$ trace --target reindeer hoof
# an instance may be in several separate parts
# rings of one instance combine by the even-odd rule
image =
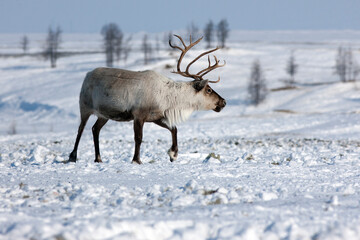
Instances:
[[[76,162],[77,158],[77,155],[75,151],[75,153],[73,152],[69,155],[69,160],[65,162],[67,163],[70,162]]]
[[[141,160],[132,160],[133,161],[130,163],[135,164],[141,165],[142,164]]]
[[[173,162],[177,159],[178,154],[177,151],[172,151],[170,148],[168,151],[169,158],[170,156],[170,161]]]
[[[99,159],[95,159],[94,163],[95,162],[98,163],[102,163],[102,161],[99,157]]]

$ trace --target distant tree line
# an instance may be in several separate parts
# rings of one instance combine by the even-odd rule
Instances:
[[[203,36],[206,43],[206,48],[212,48],[217,38],[217,45],[222,48],[226,48],[226,42],[228,39],[230,30],[229,25],[226,19],[221,19],[218,24],[214,24],[213,20],[209,20],[205,25],[203,31],[193,22],[187,25],[186,31],[187,31],[185,39],[189,40],[189,35],[193,39],[197,39]],[[168,47],[168,43],[173,40],[173,34],[170,30],[170,32],[164,32],[163,43],[166,48]],[[171,48],[168,50],[172,51],[175,50]]]
[[[221,19],[219,23],[215,25],[212,20],[209,20],[206,24],[203,30],[203,34],[205,42],[207,43],[206,47],[211,48],[214,41],[215,41],[215,37],[217,37],[219,47],[224,48],[226,44],[226,42],[229,36],[229,25],[226,19]],[[187,33],[188,37],[190,35],[194,38],[199,38],[201,34],[199,29],[193,21],[187,28]]]
[[[114,65],[114,61],[119,61],[124,60],[125,66],[130,53],[132,49],[132,35],[126,37],[116,23],[104,24],[100,32],[103,37],[103,47],[105,55],[105,60],[106,66],[111,67]],[[219,47],[226,47],[226,42],[229,36],[229,25],[226,19],[222,19],[216,25],[211,19],[206,23],[203,31],[192,21],[187,27],[187,35],[191,35],[195,39],[203,35],[206,43],[206,48],[211,48],[216,41]],[[357,81],[360,74],[360,68],[358,64],[351,48],[341,46],[338,48],[335,61],[334,72],[339,78],[340,82],[348,82]],[[266,89],[265,77],[259,59],[252,64],[248,90],[251,101],[256,105],[262,102],[265,98],[267,92]],[[45,60],[49,60],[52,68],[56,67],[58,58],[61,56],[60,49],[62,31],[59,26],[56,28],[49,27],[47,36],[44,42],[42,54]],[[160,41],[157,35],[155,41],[150,41],[149,34],[144,34],[140,48],[143,53],[144,58],[143,62],[145,65],[150,63],[154,58],[155,53],[159,54],[160,48]],[[294,87],[296,83],[295,77],[298,71],[299,65],[297,64],[294,52],[291,52],[286,64],[285,70],[289,77],[284,80],[286,87]],[[25,34],[20,41],[20,46],[24,55],[28,54],[29,50],[30,40]],[[163,42],[169,51],[173,51],[173,49],[168,47],[169,40],[173,39],[173,32],[164,32]]]
[[[354,56],[353,51],[350,47],[346,48],[340,46],[337,51],[337,54],[335,60],[334,72],[339,78],[340,82],[353,82],[357,81],[360,74],[360,67]],[[250,103],[256,105],[260,103],[265,100],[267,94],[265,77],[259,60],[255,60],[251,68],[251,72],[248,85],[248,94]],[[290,77],[284,80],[285,84],[285,88],[292,88],[296,85],[295,76],[297,74],[299,65],[296,62],[295,56],[293,50],[288,59],[285,70]]]
[[[100,32],[103,37],[103,50],[104,48],[106,66],[113,67],[115,61],[123,60],[126,66],[127,60],[132,49],[131,45],[132,37],[131,35],[126,38],[120,28],[116,23],[110,23],[103,26]],[[61,36],[63,32],[59,26],[57,28],[49,27],[47,36],[44,42],[42,55],[45,60],[49,60],[51,68],[56,68],[58,58],[61,57],[60,46],[62,42]],[[229,25],[226,19],[223,19],[216,25],[210,20],[206,25],[203,32],[204,38],[208,48],[211,48],[216,36],[217,37],[219,46],[224,48],[229,35]],[[144,55],[144,65],[148,64],[153,58],[153,53],[159,53],[160,49],[160,42],[157,36],[154,47],[147,34],[144,34],[140,50],[142,50]],[[192,36],[194,40],[202,35],[200,30],[193,21],[187,28],[188,34]],[[21,38],[20,45],[24,55],[28,54],[30,39],[25,35]],[[174,49],[168,48],[168,43],[172,38],[172,32],[167,32],[164,37],[164,43],[170,52]]]
[[[251,67],[251,71],[248,83],[247,92],[248,90],[248,100],[251,105],[258,105],[265,100],[268,93],[268,89],[267,87],[265,75],[263,69],[259,60],[258,59],[253,62]],[[285,88],[293,88],[295,84],[295,76],[298,70],[298,65],[296,62],[294,52],[291,52],[290,56],[286,64],[285,70],[289,77],[284,80],[285,84]]]
[[[204,40],[205,40],[207,44],[207,48],[211,48],[212,44],[215,40],[215,35],[217,38],[219,47],[224,48],[226,47],[226,40],[228,39],[229,35],[229,25],[226,19],[221,19],[217,25],[214,24],[212,20],[208,20],[210,21],[205,25],[204,32]]]

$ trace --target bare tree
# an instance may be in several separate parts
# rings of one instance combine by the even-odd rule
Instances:
[[[149,62],[151,58],[152,51],[152,47],[150,43],[149,44],[148,36],[146,33],[143,38],[142,46],[142,50],[144,54],[144,63],[146,66]]]
[[[218,23],[217,28],[217,35],[218,41],[220,45],[221,48],[223,48],[225,47],[225,43],[229,35],[229,25],[226,19],[223,19]]]
[[[252,66],[249,84],[248,86],[248,90],[250,102],[252,104],[257,105],[262,102],[266,98],[267,92],[266,82],[264,74],[260,63],[259,60],[255,60],[257,61],[254,61]]]
[[[128,57],[131,51],[131,44],[132,36],[130,35],[125,41],[123,45],[123,57],[125,65],[126,65]]]
[[[26,54],[28,50],[29,43],[29,39],[28,38],[26,35],[24,35],[21,40],[21,47],[23,51],[24,54]]]
[[[13,120],[9,127],[8,133],[9,135],[13,135],[17,134],[17,124],[15,120]]]
[[[204,31],[204,38],[207,43],[207,48],[211,48],[211,44],[213,40],[214,36],[214,25],[212,21],[210,19],[209,21],[206,25]]]
[[[113,67],[114,55],[118,56],[120,59],[121,55],[121,48],[123,35],[117,24],[113,23],[109,23],[109,24],[104,25],[101,31],[101,33],[103,36],[105,53],[106,55],[106,65],[109,67]]]
[[[288,60],[286,68],[286,72],[288,73],[290,77],[286,82],[288,86],[293,86],[295,82],[295,76],[298,70],[298,64],[296,64],[295,59],[294,52],[291,52],[291,54]]]
[[[155,47],[158,58],[159,57],[160,49],[160,41],[158,36],[156,36]]]
[[[172,48],[169,48],[169,42],[173,42],[173,34],[170,30],[170,32],[165,32],[164,35],[163,39],[163,43],[165,47],[165,49],[169,50],[171,52],[176,51]]]
[[[53,30],[50,26],[49,28],[47,38],[45,44],[45,49],[43,53],[44,56],[46,60],[49,59],[50,59],[51,67],[54,68],[56,67],[56,62],[59,57],[59,52],[58,52],[61,41],[61,34],[62,32],[60,27],[58,26],[56,30]]]
[[[200,31],[196,24],[193,22],[191,22],[187,27],[187,36],[191,36],[194,39],[198,39],[200,36]]]
[[[339,77],[342,82],[356,81],[358,76],[360,72],[360,68],[356,60],[353,56],[353,53],[351,48],[346,49],[340,46],[338,49],[337,58],[336,56],[335,72]]]
[[[123,51],[123,35],[121,31],[119,31],[119,35],[118,36],[115,40],[115,49],[116,57],[117,61],[120,61]]]
[[[339,74],[340,81],[345,82],[346,82],[346,62],[347,58],[346,57],[346,53],[344,49],[340,46],[338,49],[337,58],[336,56],[335,72],[338,76]]]
[[[357,61],[356,62],[356,58],[354,58],[352,49],[350,47],[348,50],[348,77],[349,81],[357,81],[357,78],[360,73],[360,67]]]
[[[168,47],[169,41],[172,41],[172,33],[171,31],[169,32],[165,32],[163,36],[163,43],[166,48]]]

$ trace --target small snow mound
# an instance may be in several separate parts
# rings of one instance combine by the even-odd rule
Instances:
[[[245,161],[245,160],[250,161],[250,160],[254,160],[254,156],[250,153],[249,152],[245,152],[242,156],[241,158]]]
[[[160,196],[162,192],[160,188],[161,188],[160,185],[156,184],[155,185],[147,189],[147,196],[150,197],[155,197],[153,198]]]
[[[209,204],[211,205],[224,204],[228,204],[229,201],[226,195],[216,192],[218,193],[213,194],[212,197],[212,198]]]
[[[273,199],[278,199],[278,198],[277,194],[276,194],[272,192],[263,192],[259,194],[259,196],[262,200],[266,201],[275,200]]]
[[[179,196],[174,199],[171,203],[171,206],[174,207],[189,206],[193,204],[193,203],[197,201],[196,200],[194,196],[190,195],[187,195],[183,196]]]
[[[54,156],[48,148],[44,147],[39,145],[40,146],[37,146],[33,149],[31,150],[30,155],[28,160],[33,163],[37,163],[39,164],[41,163],[45,163],[52,159],[53,159]]]
[[[355,194],[356,191],[355,190],[352,185],[349,185],[344,189],[343,194],[346,195],[351,195]]]
[[[228,198],[230,203],[238,203],[240,199],[240,197],[238,193],[236,191],[232,190],[227,194],[227,198]]]
[[[338,206],[339,204],[338,196],[335,195],[331,197],[328,203],[334,206]]]
[[[258,239],[260,238],[258,234],[259,232],[258,228],[254,226],[247,228],[242,231],[240,237],[242,239]]]
[[[191,180],[187,182],[184,187],[184,191],[187,192],[192,192],[197,190],[198,188],[198,184],[195,180]]]

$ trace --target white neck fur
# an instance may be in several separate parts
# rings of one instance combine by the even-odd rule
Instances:
[[[175,87],[177,91],[172,91],[172,95],[167,95],[167,106],[164,112],[165,117],[163,120],[164,123],[171,128],[175,127],[176,125],[185,121],[188,119],[193,111],[197,110],[196,103],[196,95],[191,84],[188,82],[172,82],[174,83],[173,87]]]

